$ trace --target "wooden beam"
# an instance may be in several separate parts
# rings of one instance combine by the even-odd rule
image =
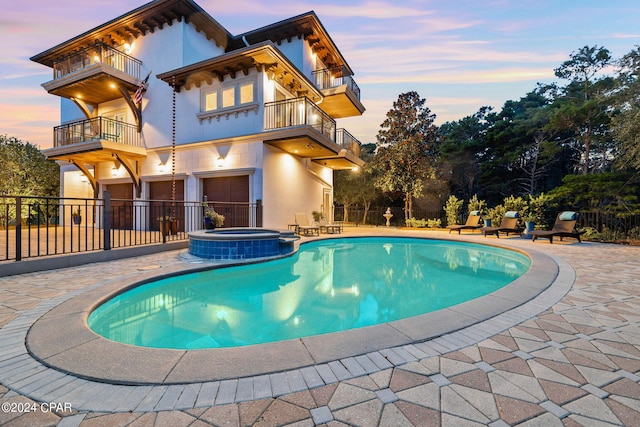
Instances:
[[[85,165],[78,162],[74,159],[70,159],[69,161],[79,169],[86,176],[90,183],[93,189],[94,194],[94,198],[97,198],[99,193],[98,192],[98,187],[96,178],[91,174],[89,172]]]
[[[93,111],[90,110],[88,105],[83,100],[76,98],[70,98],[80,109],[86,117],[87,119],[91,119],[97,116],[97,110],[96,106],[91,106],[93,107]]]
[[[139,175],[137,169],[137,162],[126,158],[121,157],[118,153],[112,153],[116,158],[122,165],[130,176],[133,182],[136,193],[136,198],[141,198],[141,184]]]
[[[119,85],[118,84],[118,88],[123,98],[133,113],[136,124],[137,130],[139,132],[141,132],[142,121],[141,112],[141,105],[137,106],[131,96],[128,90]]]

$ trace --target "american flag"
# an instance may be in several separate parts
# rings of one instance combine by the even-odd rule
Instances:
[[[141,82],[134,95],[134,101],[136,105],[137,105],[141,104],[142,100],[143,93],[146,91],[146,86],[151,73],[150,71],[149,73],[145,79]]]

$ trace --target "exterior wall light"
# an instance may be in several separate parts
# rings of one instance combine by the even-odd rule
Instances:
[[[225,163],[225,159],[224,157],[220,155],[217,159],[217,166],[221,168],[224,167]]]

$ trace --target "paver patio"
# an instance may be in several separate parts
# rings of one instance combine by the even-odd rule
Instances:
[[[479,425],[500,426],[631,426],[640,424],[640,248],[569,240],[552,244],[517,238],[500,239],[500,244],[545,252],[576,276],[572,287],[555,289],[557,299],[537,314],[521,319],[517,313],[507,313],[481,325],[426,342],[393,348],[295,370],[260,376],[192,384],[131,386],[105,384],[82,379],[47,368],[24,353],[25,332],[34,321],[71,296],[84,294],[87,289],[146,274],[152,268],[174,266],[187,261],[176,252],[172,252],[52,271],[0,278],[0,425],[32,426],[43,425],[78,426],[116,425],[226,426],[253,425],[468,426]],[[374,232],[398,235],[444,237],[442,232],[380,229]],[[450,238],[479,242],[496,242],[496,238],[464,233]],[[372,229],[348,229],[344,236],[372,233]],[[52,408],[40,402],[62,405]],[[73,402],[72,410],[63,406]]]

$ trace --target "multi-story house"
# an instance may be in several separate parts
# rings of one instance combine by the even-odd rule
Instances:
[[[259,225],[286,228],[295,213],[321,210],[331,220],[333,201],[333,170],[360,167],[359,142],[344,129],[337,129],[336,119],[361,115],[364,111],[353,72],[313,11],[235,37],[192,0],[155,0],[30,58],[53,69],[53,79],[42,85],[49,93],[61,97],[61,125],[54,127],[54,146],[43,153],[61,164],[61,193],[63,197],[98,197],[107,190],[113,199],[150,200],[226,201],[261,205],[262,216]],[[253,218],[224,225],[256,225]],[[120,225],[136,227],[148,222],[137,220],[136,224]]]

